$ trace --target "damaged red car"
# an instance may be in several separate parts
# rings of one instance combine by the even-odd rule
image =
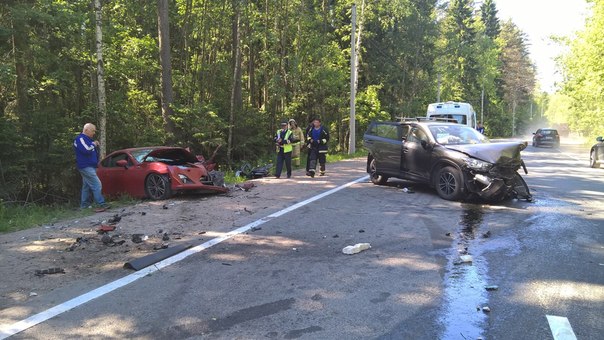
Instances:
[[[166,199],[179,192],[223,193],[228,190],[224,185],[224,176],[220,172],[213,170],[216,164],[204,161],[184,148],[174,147],[157,146],[125,149],[116,151],[105,157],[99,164],[97,171],[98,176],[102,183],[103,194],[109,196],[116,196],[124,194],[134,197],[143,198],[147,197],[155,200]]]

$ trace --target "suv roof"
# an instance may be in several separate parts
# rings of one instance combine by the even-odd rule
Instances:
[[[388,124],[399,125],[413,123],[426,126],[435,125],[444,125],[459,126],[463,124],[455,123],[448,119],[428,119],[424,117],[419,117],[417,118],[401,118],[401,121],[375,121],[371,123]]]

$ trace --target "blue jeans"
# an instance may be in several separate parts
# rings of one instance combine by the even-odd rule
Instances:
[[[78,169],[82,177],[83,182],[81,196],[81,208],[85,208],[91,205],[91,200],[90,193],[91,191],[95,202],[101,206],[105,205],[105,200],[101,192],[102,188],[102,185],[96,173],[96,168],[92,167],[87,167],[82,169]]]

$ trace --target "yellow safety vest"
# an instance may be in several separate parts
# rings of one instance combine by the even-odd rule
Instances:
[[[284,144],[282,145],[284,153],[292,152],[293,148],[292,144],[290,143],[288,144]],[[289,128],[288,130],[287,128],[284,140],[284,143],[286,143],[285,141],[289,140],[290,136],[291,136],[292,132]],[[279,139],[281,134],[281,130],[278,130],[276,134],[276,139]],[[279,148],[277,148],[277,152],[279,152]]]

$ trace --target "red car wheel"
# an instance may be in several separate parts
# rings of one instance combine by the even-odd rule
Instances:
[[[165,199],[169,198],[172,194],[169,178],[165,175],[151,174],[145,179],[145,191],[148,197],[154,200],[158,200]]]

